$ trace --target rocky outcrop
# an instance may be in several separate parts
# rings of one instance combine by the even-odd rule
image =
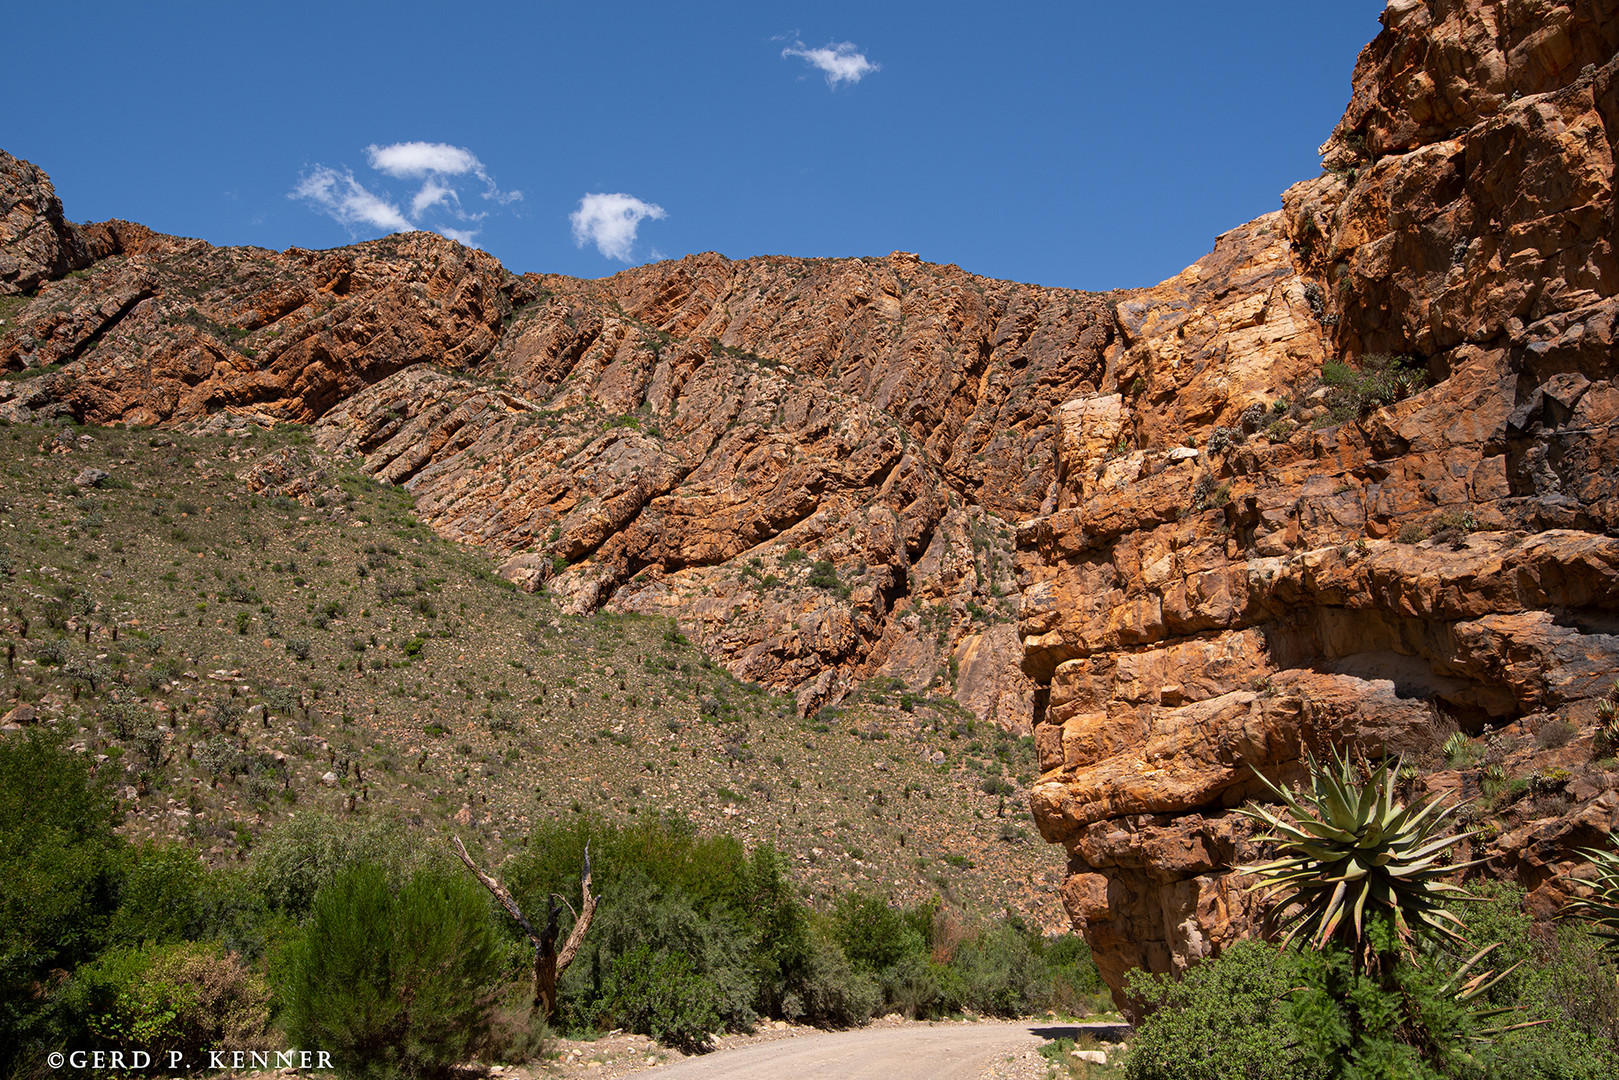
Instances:
[[[632,270],[599,282],[508,273],[487,256],[426,233],[403,235],[329,252],[222,249],[112,221],[69,231],[88,240],[97,260],[70,276],[58,265],[0,336],[0,363],[28,377],[0,385],[0,413],[18,419],[66,415],[92,423],[216,423],[218,416],[310,423],[323,446],[358,455],[379,479],[409,487],[424,518],[445,536],[487,548],[513,582],[554,592],[569,608],[671,613],[735,675],[797,692],[806,712],[834,702],[863,681],[898,679],[913,693],[957,694],[980,717],[1028,731],[1034,687],[1017,665],[1011,522],[1036,513],[1053,488],[1053,403],[1095,388],[1115,326],[1107,298],[983,279],[900,252],[883,259],[730,261],[709,254]],[[279,471],[254,478],[279,494],[313,499],[323,483]],[[31,206],[55,205],[36,169]]]
[[[1260,913],[1229,867],[1258,855],[1233,807],[1262,794],[1253,773],[1297,780],[1303,754],[1337,744],[1408,755],[1425,768],[1411,790],[1477,795],[1485,762],[1511,777],[1558,775],[1552,798],[1515,801],[1497,790],[1475,810],[1493,872],[1517,874],[1542,913],[1560,905],[1578,844],[1600,840],[1619,806],[1607,743],[1595,735],[1595,707],[1619,674],[1615,581],[1615,435],[1613,138],[1619,130],[1616,4],[1392,1],[1355,71],[1353,101],[1323,152],[1326,174],[1287,191],[1282,212],[1235,230],[1182,276],[1119,304],[1120,333],[1097,393],[1061,405],[1057,509],[1018,527],[1025,665],[1040,694],[1035,730],[1044,772],[1031,800],[1043,834],[1073,856],[1064,899],[1116,992],[1130,967],[1175,971],[1253,930]],[[1447,734],[1476,735],[1484,759],[1461,771],[1440,751]],[[1352,370],[1398,372],[1412,370],[1391,394]],[[1554,837],[1525,852],[1525,835]]]
[[[44,282],[88,266],[93,255],[82,233],[63,218],[62,206],[48,177],[38,167],[0,151],[0,297],[32,292]]]

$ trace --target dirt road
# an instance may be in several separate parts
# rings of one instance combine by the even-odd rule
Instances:
[[[652,1071],[662,1080],[889,1080],[976,1080],[1008,1057],[1020,1058],[1054,1036],[1057,1030],[1034,1022],[921,1025],[822,1033],[746,1046],[688,1059]],[[1058,1034],[1072,1034],[1073,1028],[1064,1028]]]

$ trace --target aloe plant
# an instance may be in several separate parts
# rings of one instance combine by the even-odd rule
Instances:
[[[1593,889],[1593,896],[1571,898],[1565,907],[1575,916],[1592,924],[1593,932],[1604,939],[1610,949],[1619,951],[1619,851],[1606,851],[1582,849],[1579,853],[1593,862],[1594,878],[1573,878],[1574,882]]]
[[[1299,905],[1283,944],[1302,934],[1318,948],[1336,937],[1363,953],[1368,917],[1387,916],[1404,943],[1421,932],[1460,943],[1464,926],[1458,917],[1441,906],[1442,898],[1469,899],[1467,892],[1443,879],[1461,867],[1446,864],[1443,857],[1470,833],[1445,833],[1446,826],[1461,804],[1438,799],[1417,801],[1408,806],[1395,798],[1401,759],[1386,759],[1363,779],[1350,756],[1335,752],[1327,765],[1308,757],[1310,791],[1289,792],[1256,771],[1256,776],[1276,795],[1288,812],[1284,814],[1254,803],[1238,812],[1268,827],[1271,833],[1258,839],[1281,845],[1281,858],[1237,868],[1260,878],[1250,891],[1264,890]]]

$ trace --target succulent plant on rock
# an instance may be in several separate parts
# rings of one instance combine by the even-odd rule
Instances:
[[[1593,861],[1594,878],[1575,877],[1574,882],[1592,889],[1592,895],[1587,897],[1575,897],[1568,900],[1567,908],[1573,915],[1592,924],[1592,931],[1604,940],[1610,949],[1619,951],[1619,851],[1583,850],[1579,853]]]
[[[1302,934],[1318,948],[1335,938],[1363,950],[1368,918],[1386,916],[1405,942],[1414,934],[1427,934],[1459,943],[1464,926],[1459,918],[1442,906],[1442,899],[1469,899],[1465,890],[1444,880],[1460,868],[1444,857],[1469,834],[1445,831],[1460,804],[1440,798],[1403,803],[1395,797],[1402,760],[1388,757],[1367,772],[1348,755],[1335,751],[1327,764],[1308,756],[1309,791],[1290,791],[1255,773],[1283,804],[1286,814],[1254,803],[1238,812],[1268,827],[1271,833],[1258,839],[1280,845],[1279,859],[1236,868],[1260,878],[1253,890],[1267,890],[1298,906],[1283,944]]]

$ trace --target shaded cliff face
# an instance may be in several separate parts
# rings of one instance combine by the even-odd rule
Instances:
[[[1305,750],[1347,743],[1409,754],[1421,766],[1409,792],[1479,794],[1486,764],[1548,796],[1528,799],[1490,788],[1472,814],[1491,873],[1518,877],[1543,915],[1559,907],[1578,846],[1600,843],[1619,806],[1611,744],[1596,738],[1596,706],[1619,674],[1619,509],[1616,461],[1614,137],[1619,137],[1619,4],[1393,1],[1356,68],[1352,104],[1323,151],[1327,172],[1288,191],[1282,212],[1221,237],[1213,254],[1180,276],[1119,305],[1119,330],[1099,392],[1059,407],[1057,509],[1018,528],[1025,666],[1042,699],[1036,729],[1043,775],[1031,798],[1043,834],[1072,853],[1064,900],[1116,991],[1130,966],[1176,971],[1250,931],[1261,913],[1230,866],[1258,855],[1230,808],[1258,795],[1253,770],[1293,781]],[[1321,383],[1322,364],[1340,359],[1388,373],[1395,392]],[[1467,754],[1441,753],[1448,732],[1476,736]]]
[[[0,414],[137,425],[287,420],[309,423],[323,446],[357,454],[377,477],[409,487],[424,518],[445,536],[488,548],[511,581],[559,594],[576,613],[598,608],[675,613],[703,647],[740,677],[795,691],[806,713],[838,700],[862,680],[899,678],[913,691],[954,696],[980,717],[1027,732],[1035,704],[1016,635],[1011,523],[1037,513],[1053,489],[1055,404],[1096,387],[1114,330],[1110,302],[1099,296],[988,280],[905,256],[843,260],[685,258],[596,281],[508,273],[487,255],[420,233],[324,252],[221,249],[118,222],[80,228],[62,222],[42,172],[7,157],[7,173],[33,178],[34,190],[5,208],[18,221],[33,213],[30,235],[62,235],[62,249],[93,253],[75,273],[62,260],[0,330],[0,362],[20,376],[0,386]],[[310,500],[321,495],[320,480],[272,467],[254,482]]]

